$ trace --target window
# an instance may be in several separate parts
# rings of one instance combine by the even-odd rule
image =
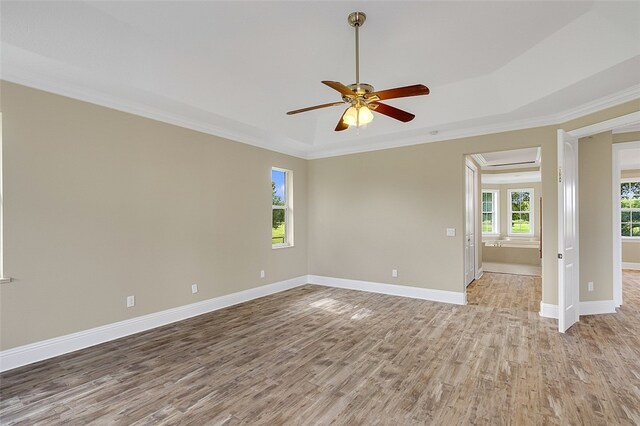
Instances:
[[[621,183],[621,237],[640,238],[640,180],[634,180]]]
[[[533,189],[510,189],[508,193],[509,200],[508,235],[533,235],[534,226],[533,217],[533,204],[534,194]]]
[[[499,190],[482,190],[482,234],[500,234],[499,225],[498,207],[499,205]]]
[[[276,168],[272,168],[272,247],[275,248],[293,246],[293,229],[292,192],[292,171]]]

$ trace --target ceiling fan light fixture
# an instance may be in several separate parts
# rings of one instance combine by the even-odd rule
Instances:
[[[359,128],[368,124],[373,120],[373,111],[405,123],[414,119],[415,115],[378,101],[430,94],[428,87],[418,84],[379,91],[375,91],[372,85],[360,82],[359,30],[366,20],[366,15],[362,12],[353,12],[348,17],[349,25],[353,27],[355,31],[355,84],[345,85],[337,81],[323,80],[322,83],[340,93],[342,98],[342,102],[333,102],[295,110],[287,112],[287,116],[313,110],[339,105],[348,104],[349,106],[339,120],[334,130],[343,131],[351,127]]]
[[[366,106],[358,106],[360,107],[350,106],[344,115],[343,122],[349,126],[353,126],[360,127],[369,123],[373,120],[373,115],[370,109]]]

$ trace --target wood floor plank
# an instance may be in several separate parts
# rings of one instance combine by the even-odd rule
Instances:
[[[601,424],[640,425],[640,271],[624,271],[624,304],[616,314],[585,316],[565,334],[558,334],[556,321],[539,317],[541,282],[539,277],[487,273],[468,287],[468,306],[457,306],[412,299],[308,285],[0,374],[0,423],[56,425],[117,424],[215,425],[328,424],[342,425],[403,424]]]

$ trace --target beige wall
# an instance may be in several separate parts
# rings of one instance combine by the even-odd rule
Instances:
[[[502,247],[483,246],[482,262],[492,262],[516,264],[540,266],[541,264],[541,260],[539,256],[539,250],[537,246],[530,248]]]
[[[579,223],[580,231],[579,235],[580,255],[580,301],[611,300],[613,296],[612,276],[613,264],[612,225],[613,221],[612,212],[613,199],[612,190],[612,136],[611,132],[604,133],[580,139],[578,144],[579,164],[578,168],[579,180]],[[594,292],[587,292],[587,286],[590,281],[594,283]]]
[[[541,166],[544,228],[543,243],[543,303],[557,304],[557,128],[572,130],[640,110],[640,99],[555,126],[550,126],[351,155],[314,160],[309,164],[309,274],[407,285],[461,292],[463,288],[463,247],[462,234],[464,215],[464,154],[541,146]],[[600,296],[611,299],[612,282],[604,280],[597,292],[590,293],[589,297]],[[581,252],[588,258],[596,258],[602,254],[601,247],[581,245]],[[459,231],[456,237],[445,237],[446,227],[454,227]],[[600,275],[612,277],[612,264],[606,264]],[[399,278],[391,278],[391,269],[399,269]],[[612,240],[610,225],[608,241]],[[611,197],[610,184],[607,195]]]
[[[640,242],[622,242],[622,262],[629,263],[633,263],[640,264]]]
[[[547,194],[550,201],[544,205],[546,215],[555,214],[556,197],[555,174],[556,130],[552,126],[534,129],[496,134],[316,160],[311,161],[309,167],[309,270],[311,274],[463,292],[463,287],[464,161],[465,154],[542,146],[542,180],[549,182],[536,196]],[[543,263],[549,273],[544,286],[556,287],[555,237],[547,239],[547,254]],[[457,228],[457,237],[447,237],[445,231],[447,227]],[[399,269],[399,278],[391,278],[391,269]],[[556,297],[550,289],[546,293],[553,304]],[[549,232],[555,234],[555,220],[549,227]]]
[[[636,131],[638,132],[631,132],[619,133],[613,134],[613,143],[635,142],[640,141],[640,131]]]
[[[620,174],[621,178],[625,179],[628,178],[640,178],[640,170],[622,170]]]
[[[4,239],[5,273],[15,281],[1,285],[1,349],[6,349],[307,274],[307,161],[75,100],[2,82],[4,193]],[[294,171],[295,248],[271,249],[271,195],[270,172],[273,165]],[[127,310],[125,300],[128,295],[136,295],[136,306]],[[199,284],[199,293],[192,295],[190,290],[193,283]],[[259,279],[259,270],[266,270],[266,279]]]
[[[611,208],[613,203],[612,184],[612,143],[619,143],[640,140],[640,132],[616,134],[607,132],[579,139],[579,170],[580,256],[580,297],[581,301],[608,300],[613,299],[613,263],[612,254],[613,250],[612,235],[613,212]],[[622,243],[622,262],[635,262],[636,256],[640,256],[640,245],[636,243]],[[587,288],[589,281],[594,282],[594,292],[588,292]],[[632,171],[621,172],[621,177],[631,177]]]
[[[365,153],[307,161],[82,102],[2,82],[5,243],[5,273],[15,281],[0,286],[1,350],[211,298],[308,273],[463,292],[464,157],[468,154],[540,146],[542,150],[542,193],[544,199],[543,302],[557,304],[557,238],[556,125]],[[270,167],[291,168],[295,175],[296,247],[272,251],[270,241]],[[561,125],[568,130],[640,110],[640,101],[634,101]],[[599,249],[582,246],[580,254],[593,259]],[[135,294],[137,306],[127,310],[124,298]],[[456,237],[445,237],[447,226],[457,229]],[[201,291],[192,296],[189,286],[198,283]],[[604,282],[602,294],[610,298],[611,289]],[[259,269],[266,269],[267,279],[259,280]],[[392,268],[399,269],[399,278],[391,279]]]

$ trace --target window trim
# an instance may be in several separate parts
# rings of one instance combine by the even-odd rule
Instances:
[[[626,222],[622,222],[622,212],[628,211],[632,215],[633,212],[639,212],[640,210],[639,208],[622,208],[622,201],[621,186],[625,183],[636,182],[640,182],[640,178],[636,177],[634,178],[620,178],[620,185],[618,190],[620,201],[619,209],[620,223],[620,230],[619,230],[622,241],[631,242],[640,242],[640,236],[628,236],[622,235],[622,224]],[[630,223],[634,223],[633,221]]]
[[[492,215],[493,213],[492,228],[492,232],[486,232],[482,231],[482,236],[499,236],[500,234],[500,190],[498,189],[482,189],[481,193],[481,215],[488,212],[484,212],[484,202],[482,196],[485,193],[492,193],[493,195],[492,200],[493,208]],[[481,231],[483,227],[483,222],[481,219]]]
[[[508,213],[507,224],[507,235],[516,237],[521,236],[526,237],[530,237],[535,235],[535,217],[534,213],[535,211],[535,207],[534,188],[512,188],[507,190]],[[512,216],[514,212],[512,210],[512,192],[529,192],[530,196],[530,208],[529,212],[530,232],[528,233],[512,233]]]
[[[273,171],[284,172],[285,176],[285,194],[284,206],[276,206],[272,204],[272,216],[273,214],[273,210],[278,209],[283,209],[285,213],[285,237],[283,243],[276,243],[274,244],[272,239],[272,249],[276,249],[292,247],[294,246],[294,225],[293,202],[293,172],[287,169],[276,167],[271,167],[271,176],[273,176]]]

